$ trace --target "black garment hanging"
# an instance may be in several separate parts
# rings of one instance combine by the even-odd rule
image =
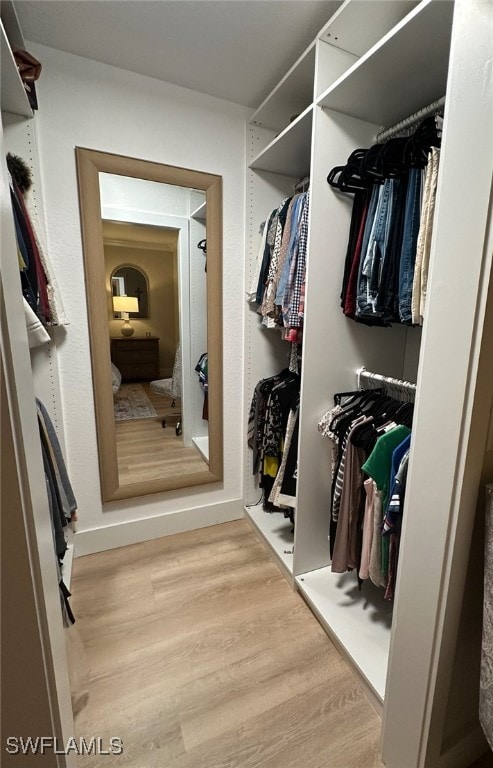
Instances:
[[[201,239],[197,245],[197,249],[198,248],[203,251],[205,258],[205,266],[204,271],[207,272],[207,243],[206,239]]]
[[[291,409],[297,407],[299,400],[300,376],[284,368],[278,375],[260,381],[255,389],[251,404],[248,428],[248,445],[252,449],[253,473],[259,475],[259,484],[263,491],[263,503],[265,511],[272,511],[280,509],[268,501],[271,493],[276,475],[271,472],[274,465],[278,472],[282,462],[284,439],[288,420]],[[295,442],[293,437],[291,445]]]

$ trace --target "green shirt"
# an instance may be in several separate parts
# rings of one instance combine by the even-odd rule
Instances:
[[[375,482],[379,491],[382,493],[382,509],[384,516],[388,505],[390,489],[390,479],[392,463],[392,457],[394,449],[410,434],[411,430],[404,426],[400,425],[391,429],[379,437],[369,457],[362,467],[362,471],[368,474]],[[382,573],[385,577],[388,571],[389,551],[389,536],[384,536],[382,543]]]

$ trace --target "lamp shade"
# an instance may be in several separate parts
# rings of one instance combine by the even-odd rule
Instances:
[[[139,306],[137,297],[125,296],[113,296],[113,308],[115,312],[139,312]]]

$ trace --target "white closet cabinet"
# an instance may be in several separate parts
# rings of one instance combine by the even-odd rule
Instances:
[[[191,194],[190,239],[190,315],[191,365],[193,369],[203,353],[207,351],[207,327],[204,321],[206,314],[206,256],[202,250],[198,248],[198,243],[206,238],[206,214],[207,206],[204,193],[194,190]],[[202,417],[204,401],[204,393],[196,374],[192,372],[191,393],[191,429],[192,441],[207,462],[209,451],[208,424]]]
[[[9,587],[9,604],[16,608],[17,616],[1,639],[8,664],[2,672],[7,700],[10,681],[10,672],[14,672],[16,690],[34,690],[37,694],[23,699],[22,720],[14,720],[19,713],[14,707],[7,714],[9,720],[2,721],[12,735],[29,732],[56,736],[64,744],[73,732],[72,714],[52,531],[41,454],[34,396],[40,397],[49,411],[63,446],[58,376],[55,341],[30,353],[28,343],[20,283],[18,261],[5,155],[9,151],[19,155],[29,164],[33,173],[32,196],[40,227],[42,223],[42,206],[33,115],[12,54],[11,46],[25,47],[12,3],[2,0],[1,11],[1,223],[1,344],[4,390],[2,402],[2,497],[7,502],[2,513],[11,517],[10,525],[2,518],[2,544],[7,554],[3,560],[2,574]],[[33,763],[48,766],[52,757],[10,755],[11,766]],[[4,462],[11,444],[14,452],[8,473]],[[70,582],[70,561],[64,572],[66,583]],[[75,765],[73,756],[63,760],[63,765]],[[17,553],[15,559],[8,556],[10,551]]]
[[[468,626],[462,605],[481,598],[480,583],[464,593],[474,520],[481,486],[493,381],[489,368],[492,324],[485,321],[492,308],[488,296],[492,245],[488,225],[493,159],[493,87],[490,60],[493,35],[493,4],[485,0],[424,0],[418,3],[346,1],[295,65],[253,115],[248,128],[247,221],[247,287],[251,279],[259,238],[259,225],[301,177],[310,175],[310,219],[308,244],[295,535],[281,513],[264,513],[251,472],[251,455],[245,447],[246,477],[245,514],[292,584],[301,592],[332,638],[358,672],[375,706],[383,712],[382,754],[388,768],[467,767],[487,747],[477,720],[478,651],[480,639],[479,611]],[[339,298],[353,200],[334,193],[325,180],[332,166],[344,164],[353,148],[373,145],[377,133],[447,94],[427,311],[423,328],[370,328],[356,324],[342,315]],[[393,608],[369,584],[359,594],[355,575],[331,573],[328,542],[330,485],[329,441],[317,433],[317,420],[331,406],[333,393],[355,388],[357,368],[361,367],[418,384],[397,590]],[[257,381],[287,366],[288,347],[275,332],[262,327],[254,305],[249,305],[246,321],[246,414]],[[469,675],[459,675],[468,648]]]

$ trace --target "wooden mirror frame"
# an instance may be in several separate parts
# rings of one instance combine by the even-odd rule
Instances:
[[[102,499],[103,503],[222,481],[223,475],[222,335],[222,176],[215,175],[173,166],[77,147],[76,156],[89,329]],[[209,419],[209,470],[203,472],[123,485],[119,484],[109,345],[105,269],[99,179],[99,172],[136,178],[205,191],[207,207],[206,220],[207,242],[207,336],[209,395],[208,399]]]

